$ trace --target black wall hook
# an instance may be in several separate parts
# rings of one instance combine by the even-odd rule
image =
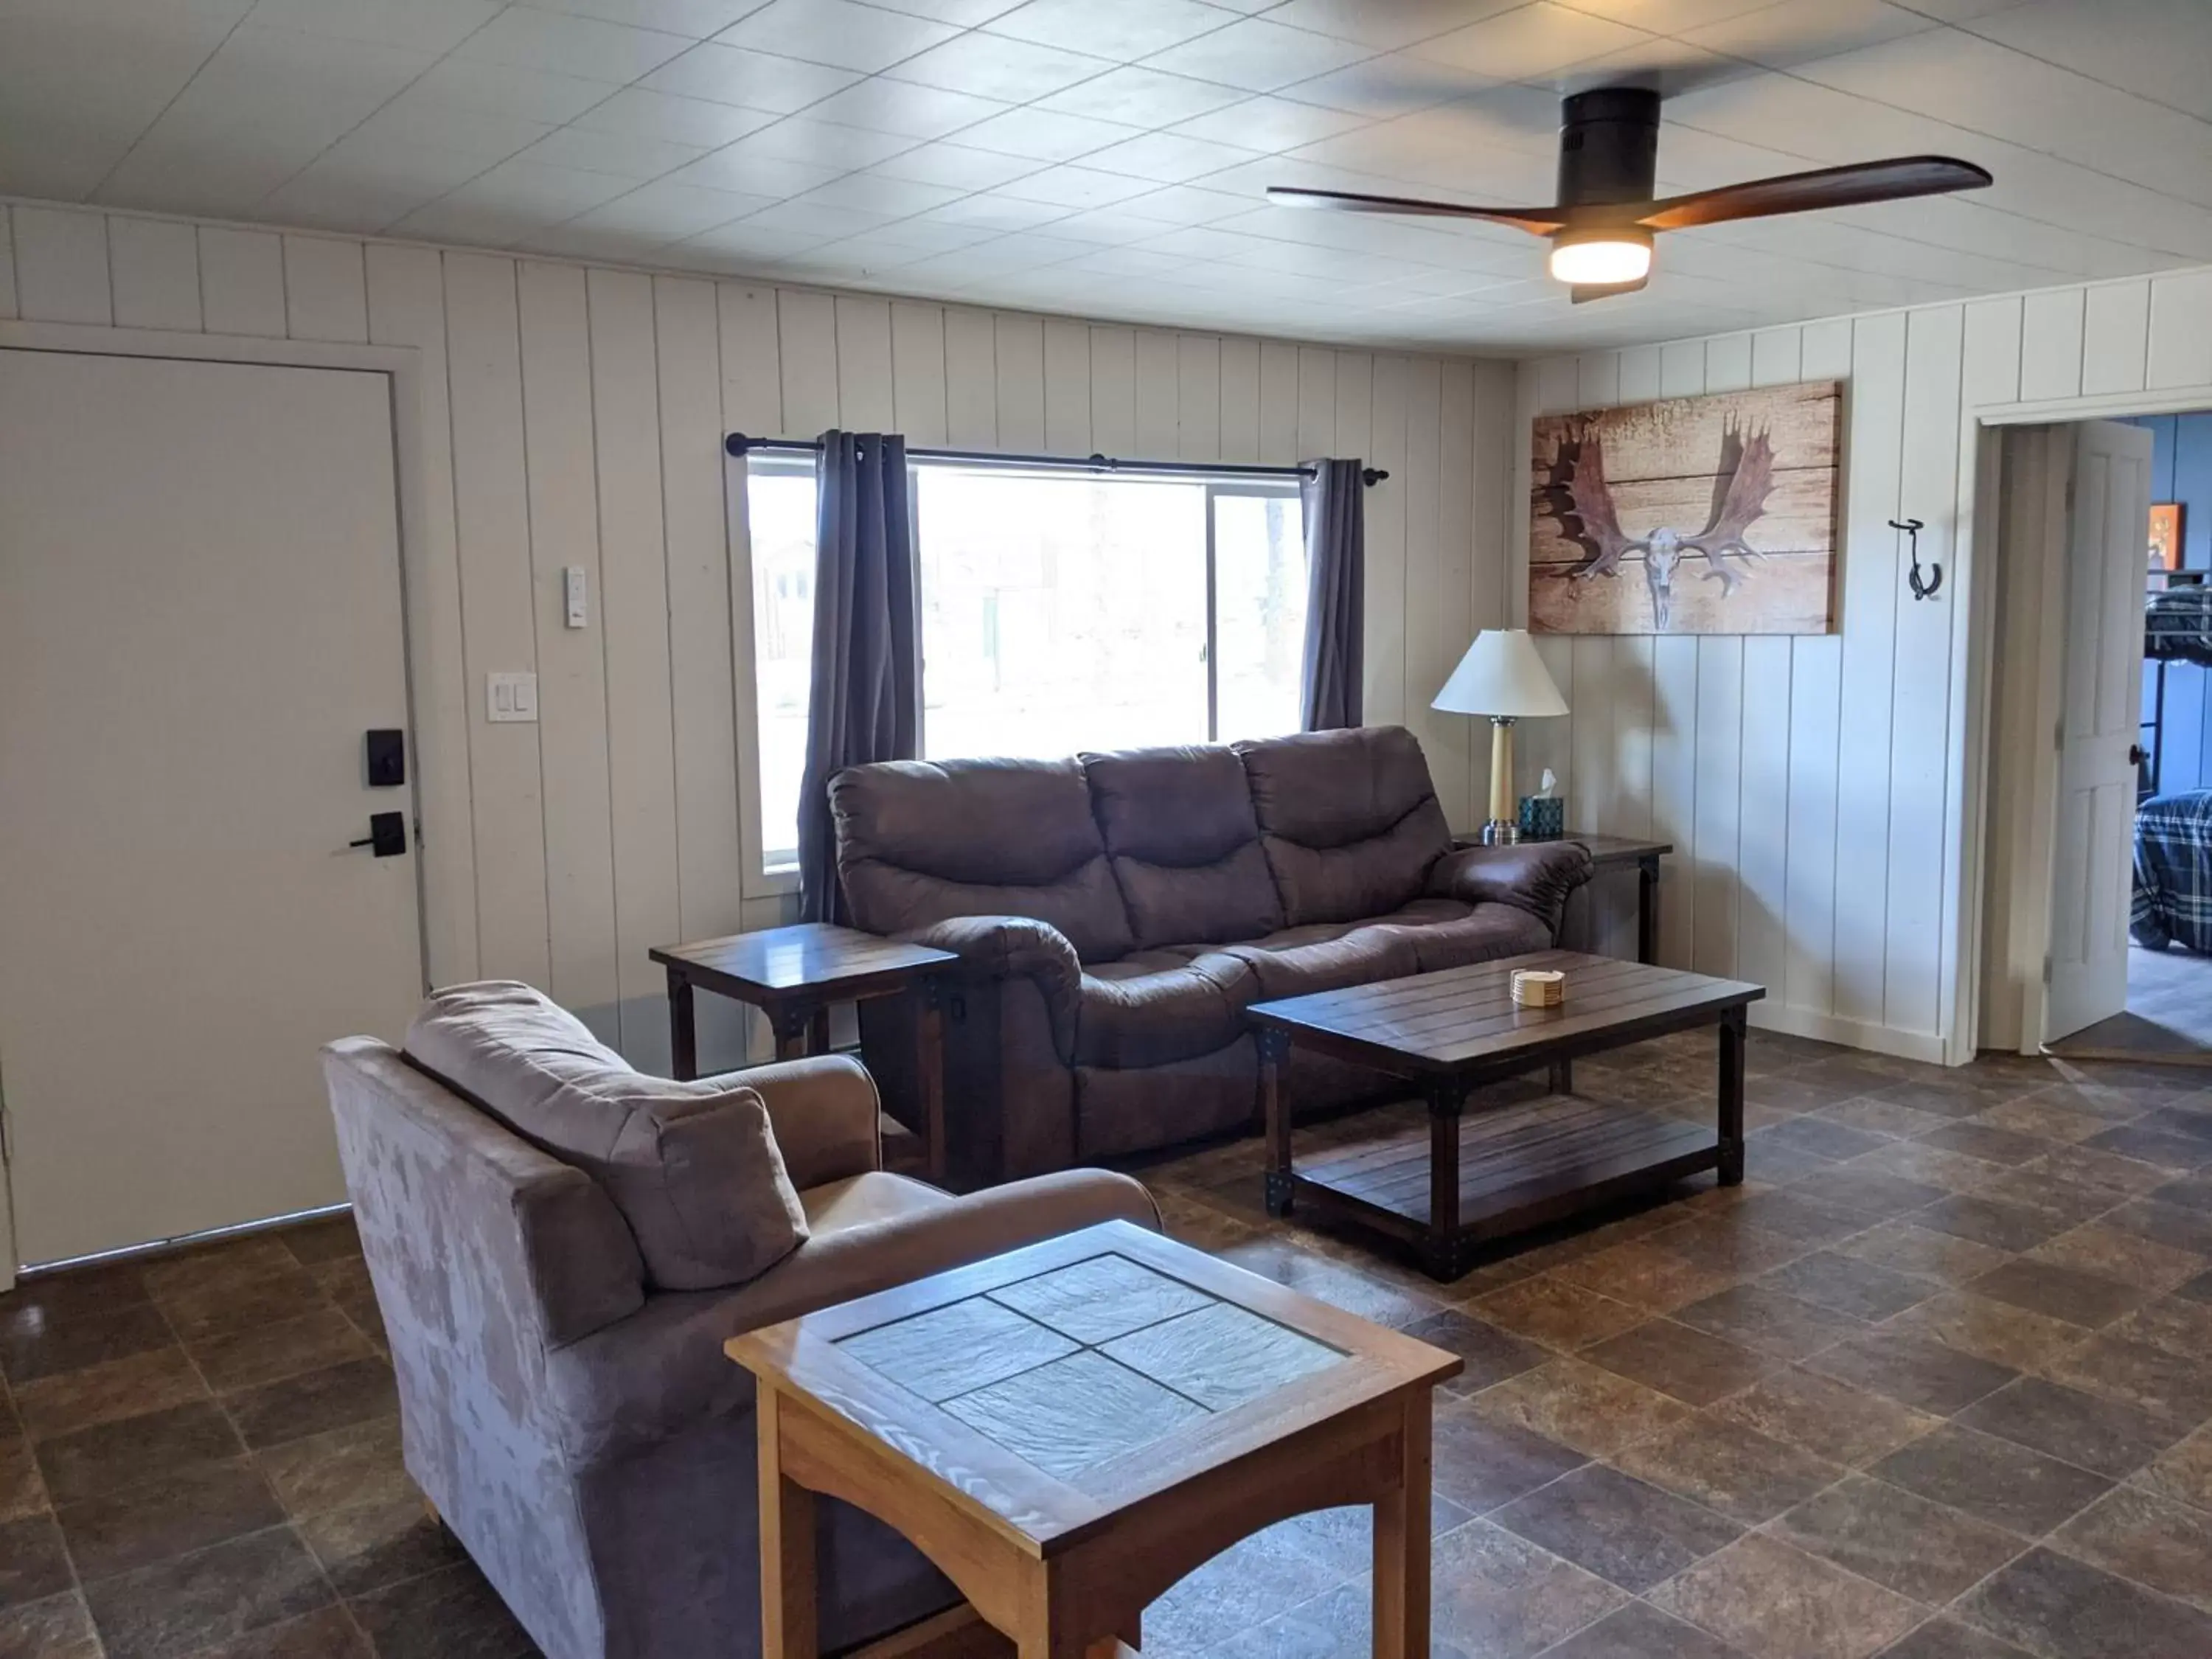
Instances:
[[[1917,519],[1888,520],[1889,527],[1905,532],[1908,538],[1910,562],[1908,582],[1916,600],[1924,600],[1935,596],[1942,585],[1943,573],[1941,565],[1931,562],[1924,574],[1917,554],[1917,533],[1926,526]]]

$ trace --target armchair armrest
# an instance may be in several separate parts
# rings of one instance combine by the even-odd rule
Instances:
[[[873,1079],[861,1064],[845,1055],[822,1055],[749,1067],[714,1080],[727,1085],[741,1084],[757,1089],[764,1102],[776,1142],[793,1186],[802,1190],[881,1168],[879,1098]]]
[[[1073,1054],[1076,1013],[1079,1005],[1082,968],[1072,942],[1051,924],[1032,918],[1012,915],[978,915],[951,918],[902,936],[914,942],[951,951],[961,957],[963,970],[971,977],[994,981],[1024,975],[1035,980],[1043,997],[1056,1047],[1063,1056]]]
[[[1495,902],[1507,903],[1540,919],[1556,938],[1569,895],[1589,878],[1591,865],[1588,850],[1571,840],[1494,847],[1466,848],[1446,854],[1431,867],[1427,892],[1471,904]]]

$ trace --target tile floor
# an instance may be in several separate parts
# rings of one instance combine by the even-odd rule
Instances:
[[[2212,1066],[2212,957],[2186,951],[2177,945],[2161,951],[2130,945],[2127,1006],[2122,1013],[2096,1023],[2053,1045],[2055,1052],[2077,1060],[2111,1060]]]
[[[1258,1206],[1257,1142],[1214,1146],[1145,1169],[1177,1235],[1275,1279],[1454,1348],[1468,1361],[1436,1415],[1435,1652],[1474,1659],[2199,1659],[2212,1652],[2212,1094],[2185,1068],[2085,1067],[1994,1059],[1953,1073],[1768,1036],[1753,1038],[1749,1181],[1737,1190],[1695,1182],[1662,1202],[1540,1240],[1443,1287],[1339,1238],[1267,1220]],[[356,1246],[340,1222],[29,1286],[0,1300],[0,1659],[500,1656],[531,1650],[453,1542],[428,1518],[398,1467],[390,1378]],[[1147,1658],[1317,1659],[1366,1653],[1366,1519],[1349,1509],[1303,1517],[1238,1545],[1155,1603],[1145,1625]],[[1577,1068],[1582,1091],[1702,1116],[1711,1076],[1707,1045],[1668,1040]]]

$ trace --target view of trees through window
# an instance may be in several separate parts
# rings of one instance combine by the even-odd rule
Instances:
[[[1051,757],[1075,751],[1266,736],[1296,730],[1307,592],[1297,490],[1269,481],[1126,477],[922,465],[914,467],[923,683],[922,750],[927,758],[1001,755]],[[749,471],[763,836],[771,865],[790,861],[805,746],[811,637],[816,489],[810,462],[755,456]]]

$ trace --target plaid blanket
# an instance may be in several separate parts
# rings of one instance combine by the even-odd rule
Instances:
[[[2154,798],[2140,805],[2136,822],[2134,884],[2130,933],[2136,944],[2158,950],[2174,941],[2196,952],[2212,954],[2212,790]]]
[[[2193,586],[2165,590],[2149,596],[2146,617],[2146,656],[2152,659],[2184,660],[2212,666],[2212,588]]]

